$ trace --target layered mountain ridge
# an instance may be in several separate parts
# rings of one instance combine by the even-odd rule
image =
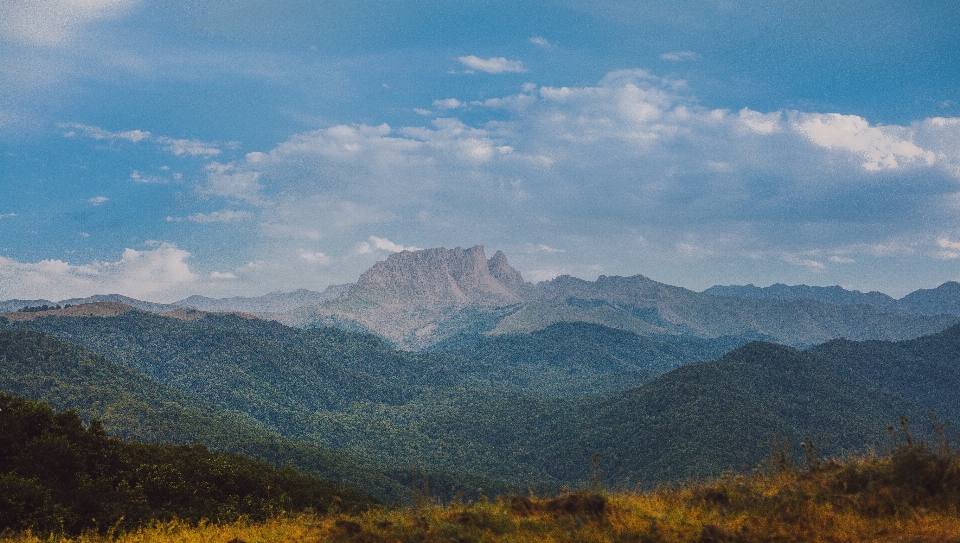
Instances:
[[[264,296],[217,299],[194,296],[169,305],[144,302],[117,295],[101,295],[59,303],[115,302],[156,313],[189,310],[246,313],[297,327],[331,326],[354,332],[372,332],[405,349],[420,350],[465,333],[498,335],[534,332],[563,321],[591,323],[648,336],[736,337],[773,341],[802,348],[838,338],[858,340],[902,340],[934,333],[960,321],[960,283],[948,282],[934,289],[919,290],[898,300],[878,292],[863,293],[835,287],[786,286],[716,286],[701,292],[664,284],[643,276],[600,276],[594,282],[565,275],[535,284],[526,281],[501,250],[488,259],[482,245],[466,248],[436,248],[395,253],[370,267],[354,284],[330,286],[323,293],[302,289],[289,293],[272,293]],[[45,300],[0,302],[0,310],[13,311],[27,305],[54,304]]]
[[[901,314],[931,315],[960,314],[960,283],[952,280],[932,289],[920,289],[898,299],[876,291],[864,293],[860,291],[845,289],[839,286],[822,287],[803,285],[790,286],[780,283],[774,284],[768,287],[757,287],[751,284],[746,285],[714,286],[702,292],[710,295],[733,297],[784,300],[807,299],[838,305],[866,305],[881,310]]]
[[[488,260],[481,245],[466,249],[430,249],[396,253],[364,272],[359,281],[336,299],[276,317],[288,325],[306,327],[327,325],[379,334],[403,349],[422,349],[460,334],[483,333],[494,335],[528,333],[562,322],[585,322],[650,336],[677,335],[707,338],[730,336],[773,341],[800,347],[817,344],[834,338],[900,340],[933,333],[960,321],[960,292],[955,300],[928,300],[925,312],[891,311],[881,305],[838,303],[823,296],[758,296],[751,292],[741,296],[717,295],[664,284],[638,274],[630,277],[606,276],[590,281],[564,275],[535,285],[525,281],[500,250]],[[858,294],[835,287],[845,294],[854,299]],[[945,306],[945,311],[930,310]]]

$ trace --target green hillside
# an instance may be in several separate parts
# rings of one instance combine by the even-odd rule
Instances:
[[[736,337],[709,339],[687,336],[641,336],[634,333],[585,322],[560,322],[528,334],[510,334],[491,336],[478,334],[456,336],[434,345],[431,350],[447,352],[470,360],[470,373],[501,388],[514,388],[519,392],[540,395],[581,395],[617,391],[642,385],[671,369],[694,362],[714,359],[750,340]]]
[[[933,409],[942,418],[960,422],[960,326],[954,326],[940,333],[900,342],[881,342],[877,341],[857,342],[845,340],[835,340],[808,350],[807,354],[839,376],[871,388],[895,394],[926,410]]]
[[[588,475],[580,458],[599,451],[602,468],[613,482],[624,484],[717,475],[724,470],[755,466],[769,454],[772,440],[783,440],[796,448],[804,438],[828,437],[824,452],[832,455],[887,443],[886,427],[904,415],[923,418],[924,413],[903,399],[840,379],[800,351],[774,344],[753,341],[715,361],[693,364],[679,368],[644,386],[600,400],[589,408],[565,439],[557,444],[543,461],[565,472],[579,468],[582,478]]]
[[[401,500],[409,491],[396,481],[347,457],[313,445],[285,438],[264,428],[248,415],[241,412],[228,412],[195,396],[164,385],[112,362],[84,347],[30,330],[12,331],[0,331],[0,391],[47,403],[57,409],[75,409],[84,420],[99,419],[109,433],[126,440],[175,444],[203,443],[211,448],[257,458],[275,465],[286,465],[372,493],[386,500]]]
[[[75,411],[56,412],[44,404],[0,392],[0,512],[0,531],[32,528],[41,532],[66,532],[75,534],[92,529],[132,528],[155,520],[230,521],[242,518],[261,520],[284,512],[365,509],[377,504],[372,497],[289,469],[274,469],[266,464],[235,455],[209,452],[205,447],[129,443],[109,436],[98,420],[86,427]]]
[[[941,396],[941,405],[958,399],[945,368],[960,358],[957,330],[904,342],[833,342],[807,352],[766,342],[749,343],[713,361],[681,365],[638,387],[628,388],[631,377],[639,381],[693,356],[706,357],[723,343],[652,342],[624,332],[586,324],[560,324],[534,334],[492,337],[463,336],[445,346],[456,352],[409,353],[395,350],[378,338],[328,329],[304,330],[230,315],[207,315],[188,321],[130,311],[118,317],[41,318],[17,324],[69,337],[130,368],[138,368],[179,393],[216,410],[223,409],[277,435],[335,449],[348,457],[387,467],[393,477],[413,483],[415,471],[430,471],[441,492],[530,486],[541,489],[583,484],[591,479],[591,456],[599,452],[599,465],[611,483],[627,485],[710,475],[755,464],[769,453],[771,439],[785,440],[796,448],[805,437],[828,436],[824,452],[862,451],[868,446],[886,443],[885,428],[903,415],[922,420],[931,404],[919,393],[939,378],[944,385],[925,397]],[[914,387],[879,387],[849,353],[872,349],[870,356],[857,354],[880,368],[915,368],[884,379],[918,382]]]

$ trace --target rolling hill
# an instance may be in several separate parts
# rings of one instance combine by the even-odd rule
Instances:
[[[40,330],[86,345],[110,361],[173,390],[159,396],[195,398],[209,414],[223,411],[280,438],[336,450],[350,458],[386,467],[396,479],[413,464],[440,477],[490,489],[507,484],[546,488],[580,484],[590,478],[590,456],[599,452],[600,466],[615,483],[630,484],[713,474],[756,464],[768,453],[772,437],[796,444],[804,437],[829,436],[827,452],[838,453],[883,444],[886,427],[904,414],[916,421],[932,406],[942,413],[958,397],[951,376],[960,361],[960,327],[909,341],[832,341],[806,352],[767,342],[750,342],[712,361],[692,363],[683,357],[709,357],[724,346],[718,342],[684,343],[672,335],[659,342],[624,332],[587,324],[559,324],[527,335],[465,336],[445,345],[451,352],[410,353],[396,350],[378,337],[329,329],[298,329],[237,315],[192,313],[188,319],[129,310],[112,316],[59,316],[36,314],[32,319],[6,323],[7,328]],[[874,374],[857,365],[856,356],[874,365]],[[925,395],[925,388],[940,379],[944,385]],[[912,387],[878,386],[913,380]],[[21,367],[21,380],[30,373]]]

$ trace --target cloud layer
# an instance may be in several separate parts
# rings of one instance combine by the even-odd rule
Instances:
[[[138,2],[138,0],[5,0],[0,6],[0,36],[12,40],[39,46],[50,47],[69,44],[83,27],[97,21],[119,17]]]
[[[200,278],[191,271],[186,261],[191,255],[171,244],[164,243],[151,250],[141,251],[126,249],[118,262],[95,262],[84,265],[72,265],[60,260],[45,260],[35,263],[23,263],[0,257],[0,299],[45,299],[57,301],[74,297],[85,297],[97,294],[120,294],[139,299],[163,301],[174,301],[197,286]]]
[[[246,233],[245,253],[220,258],[216,271],[192,272],[185,262],[190,254],[169,243],[143,253],[128,249],[119,262],[73,266],[53,259],[33,264],[2,261],[12,289],[52,299],[46,288],[69,296],[108,291],[149,298],[174,298],[190,289],[237,294],[353,281],[372,262],[390,252],[420,247],[483,244],[504,249],[532,279],[546,279],[563,272],[586,277],[603,273],[658,275],[674,283],[723,282],[719,270],[757,282],[792,269],[795,277],[828,276],[836,270],[867,269],[880,258],[946,262],[956,258],[960,211],[960,119],[935,117],[904,125],[877,124],[859,116],[831,112],[731,110],[706,108],[686,82],[637,70],[612,71],[593,86],[523,86],[513,94],[471,101],[464,97],[435,98],[432,104],[441,113],[425,125],[341,124],[295,134],[272,148],[231,160],[221,158],[220,146],[189,139],[174,139],[139,130],[115,132],[80,124],[68,125],[67,136],[151,144],[169,153],[205,159],[193,192],[207,210],[168,215],[166,223],[204,228],[204,236],[217,236],[217,228]],[[467,67],[493,73],[524,70],[522,63],[499,58],[460,57]],[[498,119],[471,124],[461,119],[480,112]],[[102,208],[115,199],[95,195],[87,203]]]

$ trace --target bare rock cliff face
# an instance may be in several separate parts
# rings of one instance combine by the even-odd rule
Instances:
[[[488,262],[484,253],[484,248],[478,245],[468,249],[458,247],[453,249],[439,248],[396,253],[371,267],[348,292],[346,296],[361,298],[377,304],[402,305],[411,308],[425,308],[480,306],[505,306],[521,302],[533,286],[524,281],[520,273],[509,265],[503,253],[498,251]]]

